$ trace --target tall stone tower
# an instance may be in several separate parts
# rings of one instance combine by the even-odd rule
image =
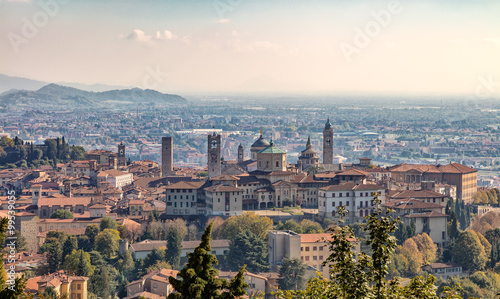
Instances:
[[[333,129],[328,117],[328,119],[323,130],[323,164],[333,164]]]
[[[244,147],[240,144],[238,147],[238,163],[239,163],[243,162],[244,158]]]
[[[213,135],[208,135],[208,164],[208,178],[215,177],[221,175],[221,135],[217,135],[214,131]]]
[[[126,166],[125,146],[122,141],[118,146],[118,166]]]
[[[162,152],[161,150],[162,158],[162,175],[163,177],[168,176],[173,174],[173,142],[172,137],[162,137]]]

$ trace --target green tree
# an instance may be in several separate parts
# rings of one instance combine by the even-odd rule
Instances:
[[[104,216],[101,221],[100,224],[100,230],[103,231],[106,229],[118,230],[116,229],[118,229],[116,221],[115,221],[111,218],[107,216]]]
[[[248,270],[253,273],[266,272],[269,268],[267,253],[268,251],[266,242],[247,230],[238,234],[235,239],[231,241],[228,254],[226,257],[226,263],[232,271],[236,271],[240,268],[245,265]]]
[[[55,211],[50,215],[50,218],[65,219],[73,219],[74,217],[72,212],[68,210],[64,209],[60,209]]]
[[[300,224],[302,228],[303,233],[306,234],[322,233],[324,232],[320,224],[316,222],[312,221],[308,219],[303,219]]]
[[[70,271],[71,273],[75,273],[75,275],[89,277],[93,275],[95,268],[91,263],[90,258],[90,254],[80,249],[81,250],[73,250],[71,254],[67,255],[63,264],[61,268]]]
[[[111,229],[105,229],[98,234],[95,240],[95,247],[105,258],[110,259],[115,255],[118,250],[119,246],[119,232],[115,230]]]
[[[268,231],[274,226],[271,219],[267,217],[262,217],[252,212],[246,212],[241,215],[237,216],[232,216],[224,222],[223,227],[223,234],[226,239],[233,240],[238,233],[242,231],[249,230],[263,240],[267,240]]]
[[[459,235],[451,247],[451,253],[453,262],[457,263],[463,266],[464,270],[474,271],[481,270],[485,267],[487,259],[484,252],[484,249],[479,239],[474,231],[469,230],[459,234]]]
[[[73,146],[71,147],[70,156],[71,160],[84,160],[86,155],[86,152],[84,148],[80,146]]]
[[[295,221],[291,219],[284,222],[285,223],[280,222],[276,225],[275,229],[278,230],[285,230],[292,231],[296,233],[301,234],[303,233],[301,225]]]
[[[175,269],[179,267],[181,254],[182,250],[182,240],[178,230],[174,229],[173,229],[168,232],[167,237],[167,244],[165,253],[166,257],[166,261]]]
[[[48,242],[47,253],[47,259],[48,269],[50,273],[56,272],[59,268],[62,262],[62,254],[63,254],[61,242],[59,240],[55,239],[54,240],[49,243]]]
[[[57,293],[53,287],[51,286],[47,286],[42,294],[44,296],[47,298],[58,299],[58,297]]]
[[[304,282],[304,276],[306,267],[304,263],[300,259],[296,258],[292,258],[284,257],[281,266],[279,270],[279,278],[280,276],[279,284],[280,288],[284,290],[296,290],[301,288]]]
[[[134,266],[134,261],[131,253],[129,250],[125,250],[125,251],[117,263],[117,268],[121,271],[128,273],[128,272],[133,270],[135,265]]]
[[[211,238],[212,222],[206,229],[202,236],[200,245],[195,248],[194,252],[188,254],[188,261],[184,268],[178,274],[179,279],[173,277],[169,277],[169,281],[177,293],[172,293],[167,297],[170,299],[180,299],[211,298],[215,299],[220,298],[238,298],[245,294],[244,289],[247,286],[242,279],[244,268],[240,269],[238,275],[229,282],[225,279],[217,278],[218,270],[212,267],[218,263],[216,256],[210,253],[212,250],[210,244]]]
[[[77,241],[75,236],[71,235],[72,236],[68,236],[65,241],[62,248],[62,263],[64,263],[64,261],[67,255],[71,254],[73,251],[78,249],[78,246]]]

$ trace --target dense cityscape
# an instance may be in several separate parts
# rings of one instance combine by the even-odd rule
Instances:
[[[0,0],[0,35],[6,38],[0,46],[0,254],[0,298],[41,299],[167,299],[414,298],[497,298],[500,293],[500,110],[498,72],[500,41],[498,11],[500,4],[492,1],[454,3],[447,1],[261,1],[118,1]]]

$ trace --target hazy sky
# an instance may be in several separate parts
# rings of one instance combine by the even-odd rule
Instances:
[[[0,0],[0,73],[53,82],[97,83],[152,88],[166,92],[189,93],[212,93],[255,92],[343,94],[347,93],[378,94],[456,94],[473,95],[478,85],[490,80],[494,83],[480,92],[500,93],[500,62],[500,1],[460,0],[364,1],[306,0],[203,0],[162,1],[50,0]]]

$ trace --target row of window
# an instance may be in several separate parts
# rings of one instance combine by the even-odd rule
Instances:
[[[365,205],[364,207],[369,207],[369,201],[364,201]],[[363,208],[363,202],[363,201],[358,202],[360,203],[359,208]],[[346,201],[345,206],[349,206],[350,204],[350,202],[348,201]],[[332,207],[335,207],[336,206],[336,202],[332,202]],[[343,202],[341,200],[339,203],[339,206],[343,206]],[[370,201],[371,206],[374,206],[372,201]],[[325,203],[324,201],[324,205],[325,207]]]
[[[365,217],[374,212],[373,208],[372,210],[363,210],[365,211],[361,210],[359,212],[359,217]],[[336,213],[335,211],[332,211],[332,217],[335,217]]]
[[[196,203],[195,202],[191,202],[191,206],[189,202],[186,202],[185,207],[189,207],[190,206],[192,207],[196,205]],[[179,205],[180,208],[183,208],[183,202],[180,202]],[[174,202],[174,208],[177,208],[177,202]],[[167,206],[171,206],[172,204],[168,202],[167,201]]]
[[[180,193],[187,193],[185,192],[190,193],[192,193],[193,190],[191,189],[174,189],[170,190],[171,193],[175,193],[173,192]]]
[[[358,196],[361,197],[366,196],[364,197],[372,196],[371,193],[372,192],[360,192]],[[338,197],[343,197],[343,194],[345,194],[341,192],[339,193],[338,193]],[[346,192],[345,195],[347,197],[349,197],[351,193],[350,192]],[[332,197],[336,197],[336,195],[337,193],[332,193]],[[381,195],[381,191],[377,191],[378,195]],[[356,196],[356,194],[354,191],[353,196]]]
[[[315,261],[320,260],[318,261],[323,261],[323,256],[312,256],[312,260]],[[304,261],[310,261],[310,256],[301,256],[301,260]]]
[[[189,214],[189,209],[173,209],[173,214]]]
[[[323,246],[313,246],[312,249],[312,251],[323,251]],[[308,246],[304,247],[301,247],[301,251],[306,251],[306,252],[310,251],[310,247]]]
[[[191,198],[193,202],[195,199],[195,195],[192,195]],[[189,197],[191,196],[187,195],[186,194],[185,199],[188,199],[189,201]],[[171,195],[168,195],[168,200],[170,201],[171,199]],[[180,199],[182,200],[183,199],[183,195],[180,195],[179,198]],[[174,200],[176,200],[177,199],[177,195],[174,195]]]

